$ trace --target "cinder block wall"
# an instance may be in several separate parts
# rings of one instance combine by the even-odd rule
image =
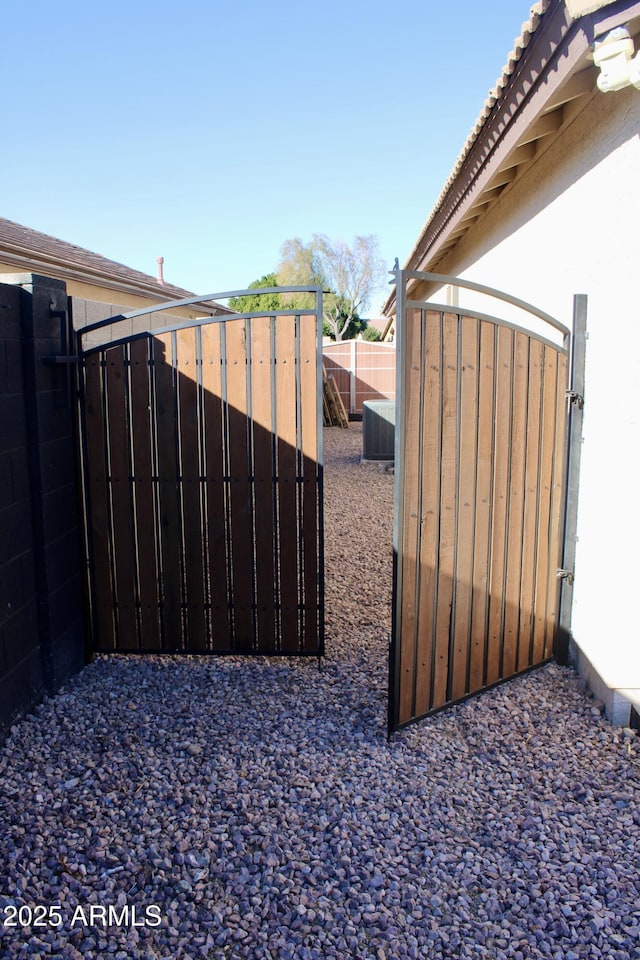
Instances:
[[[48,693],[52,693],[85,662],[84,601],[79,521],[79,502],[74,403],[71,373],[67,365],[44,362],[43,357],[63,356],[71,352],[66,290],[63,282],[29,275],[10,278],[12,284],[0,284],[0,514],[0,738],[4,737],[10,725]]]

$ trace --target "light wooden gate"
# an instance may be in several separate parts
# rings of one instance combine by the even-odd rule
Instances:
[[[394,615],[390,668],[389,726],[392,730],[551,658],[557,622],[560,534],[564,505],[566,409],[569,331],[555,320],[517,300],[479,286],[435,275],[397,272],[397,346],[399,361],[396,424],[396,493]],[[533,332],[487,314],[409,299],[407,284],[416,282],[449,283],[496,296],[512,309],[526,307],[530,318],[543,332]]]
[[[81,401],[90,605],[93,642],[95,651],[172,651],[216,653],[323,655],[321,360],[321,291],[304,287],[316,306],[306,310],[206,317],[85,347],[81,354]],[[118,332],[124,320],[136,320],[160,309],[174,312],[199,300],[179,301],[91,324],[80,333],[94,337],[99,329]],[[208,300],[242,295],[244,290],[201,298]]]

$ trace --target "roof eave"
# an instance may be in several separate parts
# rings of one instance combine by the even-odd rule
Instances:
[[[640,1],[622,4],[573,20],[561,0],[545,5],[545,13],[539,15],[534,33],[530,31],[526,47],[520,48],[518,60],[509,62],[510,75],[503,74],[504,85],[497,99],[480,117],[456,165],[405,264],[405,269],[433,271],[439,260],[486,210],[500,191],[493,189],[502,172],[531,164],[536,157],[538,136],[543,137],[562,123],[562,107],[566,100],[594,92],[596,73],[589,60],[593,39],[614,24],[637,16],[640,12]],[[395,289],[385,303],[384,314],[394,313]],[[505,186],[516,177],[506,176]]]
[[[148,283],[142,277],[133,281],[128,281],[114,273],[101,269],[92,269],[86,266],[81,267],[76,263],[61,257],[53,261],[48,258],[39,257],[32,252],[5,246],[2,251],[1,258],[5,263],[15,264],[16,270],[48,276],[53,274],[60,279],[73,281],[99,287],[122,295],[126,298],[133,296],[145,298],[161,303],[167,301],[191,297],[193,293],[170,284],[161,285],[150,279]],[[230,312],[220,303],[201,304],[203,310],[211,310],[213,314]]]

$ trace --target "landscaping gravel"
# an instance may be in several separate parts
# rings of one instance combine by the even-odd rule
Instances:
[[[550,665],[386,738],[393,477],[382,464],[360,464],[361,428],[353,423],[348,430],[326,429],[326,484],[327,656],[320,670],[317,661],[234,658],[101,657],[14,728],[0,752],[0,956],[7,958],[243,958],[272,960],[438,958],[640,958],[640,758],[635,734],[608,724],[571,670]]]

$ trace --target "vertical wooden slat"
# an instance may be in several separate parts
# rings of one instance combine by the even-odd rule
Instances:
[[[85,360],[85,420],[87,456],[86,473],[88,488],[89,521],[88,525],[91,544],[91,562],[90,566],[92,586],[94,643],[96,650],[116,649],[112,571],[110,560],[111,547],[108,499],[109,495],[104,430],[102,375],[102,354],[94,353]]]
[[[424,389],[420,413],[423,425],[422,443],[423,455],[420,481],[422,494],[421,515],[422,531],[419,560],[420,572],[417,600],[418,620],[417,641],[415,714],[419,716],[427,712],[432,706],[433,643],[434,636],[440,519],[439,507],[440,497],[441,391],[441,333],[440,314],[434,311],[426,311],[424,346],[422,353],[424,368]]]
[[[218,652],[227,651],[231,648],[229,613],[227,542],[225,515],[225,468],[222,392],[221,322],[202,327],[201,335],[202,371],[201,376],[203,393],[202,412],[204,422],[202,431],[205,448],[205,471],[207,562],[207,583],[210,606],[209,641],[211,649]]]
[[[510,433],[512,401],[511,390],[513,335],[508,328],[501,327],[497,329],[495,421],[491,539],[491,562],[489,584],[489,618],[487,644],[486,683],[495,683],[501,677],[501,654],[504,622],[505,552],[508,513],[507,506],[511,438]]]
[[[136,549],[139,592],[139,611],[141,635],[141,648],[146,649],[157,649],[160,645],[156,526],[154,513],[155,493],[153,475],[149,349],[149,339],[133,340],[130,346],[132,422],[133,435],[132,440],[136,534]]]
[[[108,426],[114,559],[116,609],[118,644],[119,649],[132,650],[138,647],[137,613],[136,608],[136,581],[134,564],[135,550],[128,413],[128,388],[124,346],[110,348],[105,354],[105,377],[108,405]]]
[[[442,395],[441,491],[440,500],[440,533],[436,611],[434,684],[433,707],[442,706],[449,698],[450,662],[450,646],[452,634],[454,612],[453,605],[456,519],[457,423],[458,329],[457,315],[445,314],[443,319]]]
[[[545,656],[545,638],[547,622],[547,599],[549,583],[549,575],[555,561],[550,557],[552,478],[553,480],[553,464],[556,430],[556,398],[558,367],[558,352],[550,347],[544,347],[544,378],[542,390],[541,443],[540,470],[540,493],[537,538],[538,542],[535,589],[535,614],[533,636],[533,663],[540,662]]]
[[[160,517],[162,602],[161,614],[163,649],[178,650],[183,648],[182,619],[182,552],[177,453],[176,446],[176,401],[174,381],[172,334],[158,334],[153,337],[153,365],[155,384],[155,409],[157,436],[158,482],[158,497]]]
[[[525,477],[519,609],[520,613],[516,667],[520,672],[532,664],[532,643],[534,608],[534,593],[537,562],[537,523],[540,492],[540,474],[541,384],[543,345],[538,341],[531,339],[529,351],[529,380]]]
[[[204,650],[207,645],[204,594],[204,550],[203,537],[204,527],[201,509],[201,478],[199,427],[197,330],[191,327],[178,330],[176,334],[177,355],[176,362],[178,391],[180,470],[182,491],[183,531],[185,567],[184,571],[186,615],[185,648],[192,650]]]
[[[476,483],[478,398],[478,322],[471,318],[461,317],[461,335],[460,407],[458,415],[460,427],[458,446],[458,465],[457,544],[455,582],[455,617],[452,649],[453,661],[451,667],[451,699],[460,699],[468,690],[468,670],[470,662],[470,653],[475,514],[476,510]]]
[[[249,476],[247,368],[246,333],[244,320],[226,321],[227,416],[229,452],[229,485],[231,530],[232,598],[234,649],[238,652],[251,652],[254,640],[253,615],[253,599],[254,557],[251,522],[251,481]]]
[[[550,564],[548,583],[547,616],[544,656],[546,658],[552,655],[557,612],[558,593],[559,591],[556,573],[560,563],[560,521],[562,513],[562,501],[565,479],[564,471],[565,437],[567,426],[567,410],[566,391],[568,387],[567,376],[567,355],[560,355],[558,361],[558,374],[556,392],[556,418],[550,527],[551,531],[549,552]]]
[[[298,649],[299,640],[298,592],[297,496],[296,484],[297,462],[296,403],[295,338],[296,317],[283,316],[276,319],[275,347],[276,355],[276,408],[278,483],[279,565],[281,642],[283,652],[292,652]]]
[[[317,380],[317,321],[315,315],[300,316],[300,367],[299,371],[301,415],[302,490],[303,622],[303,634],[302,647],[307,652],[317,652],[319,648],[318,595],[318,408],[320,389]]]
[[[516,671],[520,610],[519,604],[522,563],[522,548],[525,468],[527,445],[527,407],[529,359],[528,355],[529,339],[525,334],[516,333],[514,348],[512,424],[511,430],[510,473],[508,511],[507,552],[505,594],[504,641],[501,677],[511,676]]]
[[[488,585],[489,579],[493,449],[494,440],[495,344],[495,327],[491,322],[482,321],[480,325],[479,384],[477,437],[477,460],[475,497],[476,503],[474,539],[473,584],[473,597],[471,615],[471,648],[469,678],[469,690],[479,690],[485,683],[485,656],[489,602]]]
[[[267,652],[275,650],[277,637],[275,595],[275,558],[274,525],[273,427],[272,380],[274,366],[271,354],[271,318],[265,317],[251,319],[251,369],[253,452],[256,560],[256,618],[258,651]]]
[[[420,483],[419,450],[421,411],[421,366],[423,362],[422,316],[420,310],[411,309],[406,311],[406,319],[403,339],[406,356],[406,371],[403,388],[404,449],[403,453],[404,469],[403,509],[402,552],[402,595],[399,599],[400,607],[399,694],[398,706],[400,724],[414,716],[415,668],[417,616],[416,601],[419,594],[418,571],[419,527],[419,487]]]

